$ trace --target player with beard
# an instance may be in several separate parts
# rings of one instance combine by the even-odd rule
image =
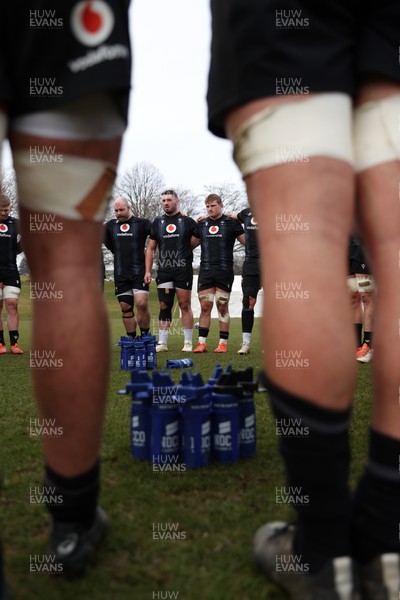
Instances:
[[[184,344],[181,352],[192,352],[193,316],[191,306],[191,294],[193,279],[193,256],[192,243],[196,243],[193,237],[196,227],[196,223],[192,218],[182,215],[179,209],[179,199],[177,193],[173,190],[166,190],[160,195],[164,214],[155,218],[152,224],[149,243],[146,252],[146,272],[144,281],[148,285],[151,281],[151,272],[155,251],[158,247],[157,275],[156,280],[158,297],[160,306],[159,321],[159,339],[156,348],[157,352],[168,352],[168,339],[172,317],[175,294],[181,311],[184,334]]]
[[[207,346],[206,342],[210,327],[212,307],[215,301],[219,317],[219,326],[220,336],[218,345],[214,352],[219,353],[227,353],[227,343],[229,336],[229,326],[230,322],[229,309],[229,301],[232,284],[234,280],[233,261],[233,248],[236,240],[245,245],[245,234],[241,225],[235,219],[223,214],[223,205],[221,197],[216,194],[209,194],[205,200],[208,217],[199,223],[195,235],[197,239],[196,246],[201,244],[201,259],[198,283],[198,296],[201,307],[201,312],[199,320],[199,340],[194,352],[199,353],[207,352]]]
[[[114,211],[116,218],[108,221],[105,227],[105,246],[114,254],[114,272],[115,292],[121,309],[123,322],[127,335],[136,338],[136,320],[134,314],[134,306],[137,312],[137,321],[142,336],[149,332],[150,324],[149,297],[149,285],[144,283],[145,263],[145,247],[147,238],[150,233],[151,223],[148,219],[138,218],[133,215],[130,204],[126,198],[119,196],[114,203]]]

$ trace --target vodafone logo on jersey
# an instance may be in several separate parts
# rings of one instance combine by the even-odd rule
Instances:
[[[71,14],[71,27],[74,34],[78,41],[87,46],[91,47],[96,46],[104,42],[110,35],[113,29],[115,20],[113,12],[108,3],[103,0],[85,0],[77,3]]]
[[[215,225],[214,225],[209,228],[209,233],[214,234],[218,233],[219,229],[219,227]]]
[[[0,224],[0,233],[6,233],[8,230],[8,226],[5,224]]]
[[[129,231],[130,227],[129,224],[125,223],[120,226],[120,230],[121,232],[125,232]]]
[[[166,231],[169,233],[174,233],[176,230],[176,225],[172,224],[170,224],[166,227]]]
[[[252,216],[250,223],[251,221],[251,224],[256,226],[257,224],[258,226],[258,221],[253,217]]]

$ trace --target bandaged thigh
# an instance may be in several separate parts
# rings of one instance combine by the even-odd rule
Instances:
[[[3,298],[4,300],[9,299],[18,299],[21,291],[19,287],[15,286],[4,285],[3,290]]]
[[[26,148],[19,148],[13,151],[14,167],[16,172],[20,204],[30,211],[51,213],[69,219],[103,221],[116,173],[114,165],[99,159],[84,157],[63,153],[56,153],[56,145],[37,145]],[[114,104],[107,95],[93,95],[59,109],[40,113],[34,113],[17,118],[12,123],[12,129],[17,132],[57,140],[76,140],[78,149],[80,141],[89,141],[100,144],[105,140],[114,139],[122,136],[124,124]]]
[[[374,291],[374,279],[372,275],[368,275],[356,274],[357,290],[361,293],[365,293]]]
[[[115,168],[111,165],[99,160],[63,155],[60,163],[56,166],[50,164],[31,164],[29,150],[16,150],[13,155],[19,193],[19,199],[21,206],[31,211],[50,213],[73,220],[90,220],[102,222],[116,175]]]
[[[340,93],[323,93],[304,99],[304,95],[298,102],[291,102],[267,107],[248,118],[240,127],[233,139],[235,161],[244,177],[258,170],[288,163],[308,163],[311,156],[322,156],[342,160],[353,165],[352,124],[352,108],[350,96]]]
[[[400,94],[383,99],[366,102],[355,109],[354,114],[354,124],[353,131],[355,155],[355,163],[356,171],[359,172],[385,162],[400,160],[400,138],[399,134],[400,118]]]
[[[213,303],[215,295],[213,293],[209,293],[199,292],[198,294],[198,298],[201,303],[202,300],[205,301]]]
[[[351,293],[349,294],[354,294],[358,292],[358,286],[357,281],[355,276],[348,276],[347,279],[347,283],[348,291]]]

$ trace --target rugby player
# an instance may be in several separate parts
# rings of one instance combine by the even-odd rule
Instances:
[[[223,214],[223,205],[222,198],[217,194],[209,194],[205,200],[205,204],[208,216],[198,223],[195,235],[197,239],[196,246],[201,244],[201,259],[198,283],[198,296],[201,308],[199,323],[199,338],[194,353],[202,353],[207,352],[207,338],[210,326],[212,309],[215,302],[219,317],[219,343],[214,352],[219,353],[227,352],[230,319],[229,310],[229,300],[234,279],[233,262],[233,248],[236,240],[245,245],[245,235],[242,225],[236,220]]]
[[[351,302],[354,312],[354,320],[355,324],[357,345],[356,356],[357,361],[366,363],[371,361],[373,354],[372,344],[373,328],[373,317],[375,301],[375,292],[374,279],[369,266],[366,260],[362,246],[359,239],[351,237],[349,243],[349,268],[348,285],[350,293]]]
[[[10,215],[11,207],[10,199],[4,195],[0,195],[0,354],[6,353],[7,349],[5,342],[4,335],[3,324],[1,316],[2,309],[4,304],[7,316],[7,323],[10,342],[9,350],[11,354],[19,355],[24,353],[18,343],[19,336],[18,325],[19,327],[18,301],[21,289],[21,283],[17,263],[17,255],[23,251],[20,244],[19,225],[18,220]]]
[[[399,526],[400,518],[400,413],[399,409],[400,365],[399,311],[400,303],[399,251],[400,247],[400,206],[398,194],[400,175],[400,84],[399,53],[400,7],[398,0],[383,0],[377,4],[331,0],[323,3],[292,0],[289,6],[266,0],[220,2],[211,0],[212,22],[211,58],[207,99],[210,132],[232,140],[235,161],[245,181],[251,209],[257,217],[264,302],[262,326],[264,381],[277,423],[301,423],[300,434],[280,436],[280,451],[285,465],[288,490],[300,489],[309,500],[295,504],[295,524],[272,522],[261,526],[254,539],[254,555],[261,568],[296,600],[393,599],[398,597],[400,576]],[[379,295],[375,310],[373,390],[368,456],[354,491],[349,487],[351,409],[357,373],[355,361],[348,360],[354,348],[353,317],[346,287],[348,242],[355,214]],[[309,298],[291,304],[290,308],[274,296],[277,281],[300,281]],[[281,569],[282,559],[291,561],[289,569]]]
[[[242,344],[237,354],[244,355],[250,353],[251,336],[254,324],[254,309],[257,299],[258,292],[261,288],[261,281],[259,259],[259,252],[257,236],[257,221],[250,208],[245,208],[238,213],[231,213],[230,216],[237,219],[242,225],[244,229],[246,242],[245,247],[245,259],[243,264],[241,285],[242,289],[242,311],[241,315],[242,333]]]
[[[63,368],[30,368],[40,419],[53,421],[64,434],[43,437],[45,489],[50,489],[64,501],[54,504],[45,493],[47,508],[51,517],[48,552],[66,577],[82,574],[105,536],[108,525],[106,514],[98,504],[100,481],[100,453],[105,405],[108,389],[110,348],[107,316],[99,279],[101,268],[101,246],[104,234],[103,222],[115,177],[123,133],[126,128],[131,74],[131,54],[128,24],[128,1],[112,0],[73,2],[61,0],[55,4],[56,26],[42,26],[40,15],[46,14],[49,5],[42,0],[33,3],[22,0],[17,4],[8,3],[2,7],[0,23],[0,140],[9,137],[17,181],[21,235],[33,285],[52,284],[62,295],[63,301],[34,300],[31,357],[50,350]],[[56,231],[46,231],[38,226],[46,217],[56,225]]]
[[[146,252],[146,272],[144,282],[150,284],[155,251],[158,247],[157,271],[156,282],[160,309],[159,316],[159,337],[155,352],[168,352],[168,337],[170,331],[175,294],[181,314],[184,339],[182,352],[192,352],[193,322],[193,314],[191,306],[191,293],[193,281],[193,259],[192,240],[196,227],[196,223],[191,217],[185,216],[180,212],[178,194],[173,190],[165,190],[161,195],[161,202],[164,213],[154,219]]]
[[[105,226],[105,236],[104,245],[114,254],[114,273],[115,293],[121,309],[126,334],[134,339],[136,335],[136,321],[134,313],[134,306],[137,312],[137,322],[139,326],[141,335],[148,334],[150,327],[149,292],[149,285],[144,283],[145,263],[145,246],[151,227],[150,220],[136,217],[133,215],[129,201],[125,197],[118,196],[114,202],[114,212],[116,218],[108,221]]]

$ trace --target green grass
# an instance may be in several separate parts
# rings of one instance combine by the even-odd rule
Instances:
[[[46,551],[48,515],[43,507],[29,502],[30,487],[42,485],[42,457],[40,440],[29,436],[30,419],[37,417],[29,374],[30,317],[28,285],[25,281],[20,303],[20,342],[25,351],[23,356],[3,355],[1,359],[0,395],[1,400],[0,433],[4,480],[3,492],[0,499],[1,527],[5,550],[7,576],[16,600],[72,599],[139,600],[174,596],[180,600],[279,600],[286,596],[265,579],[254,566],[251,553],[251,542],[254,531],[266,520],[293,518],[290,507],[276,504],[276,486],[285,486],[282,463],[278,453],[274,422],[266,395],[256,394],[258,439],[256,457],[230,465],[212,464],[208,467],[179,475],[153,473],[150,463],[134,460],[129,453],[130,397],[117,394],[129,380],[129,372],[119,370],[119,347],[112,346],[112,366],[102,452],[102,478],[101,501],[112,522],[112,530],[98,561],[85,578],[72,584],[59,577],[30,573],[30,556],[42,556]],[[351,486],[359,475],[365,458],[370,407],[370,365],[360,365],[352,426],[353,461],[351,472]],[[215,365],[252,366],[257,373],[261,367],[259,328],[256,320],[250,356],[240,357],[235,353],[241,342],[240,320],[232,319],[229,353],[216,358],[216,354],[193,355],[196,369],[207,379]],[[117,342],[122,332],[122,323],[112,284],[107,282],[105,290],[113,341]],[[152,540],[154,523],[177,524],[186,539],[173,542]],[[163,367],[167,358],[181,357],[182,335],[170,336],[168,355],[158,355],[159,367]],[[210,348],[218,342],[217,322],[213,322],[210,335]],[[151,298],[152,315],[159,314],[153,292]],[[176,320],[172,327],[180,327]]]

